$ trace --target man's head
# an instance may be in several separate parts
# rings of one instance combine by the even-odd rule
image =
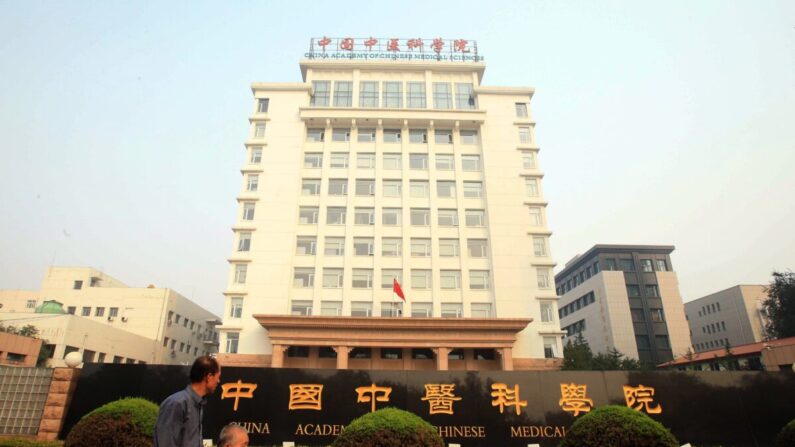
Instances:
[[[249,439],[246,429],[236,424],[232,423],[225,426],[220,432],[218,447],[248,447]]]
[[[214,392],[220,380],[220,375],[221,369],[219,364],[215,358],[208,356],[201,356],[196,359],[193,364],[190,371],[190,381],[197,393],[203,396],[210,394]]]

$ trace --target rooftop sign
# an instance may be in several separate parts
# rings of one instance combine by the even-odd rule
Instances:
[[[349,59],[372,60],[418,60],[460,62],[479,62],[485,59],[477,53],[477,42],[464,39],[449,39],[435,38],[431,39],[413,38],[377,38],[327,37],[318,38],[311,38],[309,50],[304,56],[311,59]]]

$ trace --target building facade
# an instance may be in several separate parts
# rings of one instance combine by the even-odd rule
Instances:
[[[556,297],[552,282],[553,261],[549,249],[544,196],[530,105],[533,88],[481,86],[485,65],[481,62],[381,60],[303,59],[300,63],[303,83],[253,83],[254,98],[236,218],[221,341],[221,353],[250,355],[254,362],[279,366],[297,365],[418,369],[427,362],[434,368],[550,368],[558,364],[561,350]],[[406,294],[405,302],[392,292],[395,279]]]
[[[606,352],[611,349],[616,349],[629,357],[648,363],[659,364],[685,353],[690,346],[687,323],[676,276],[669,258],[674,246],[612,245],[596,245],[584,254],[574,258],[555,277],[557,293],[561,296],[559,313],[562,328],[566,333],[566,342],[572,341],[581,333],[594,353]]]
[[[765,329],[766,321],[764,316],[762,303],[767,298],[764,285],[739,285],[696,299],[685,304],[685,311],[689,324],[693,349],[697,352],[702,352],[726,347],[744,345],[763,341],[766,337]]]
[[[53,364],[59,367],[64,356],[74,350],[82,352],[86,361],[112,362],[116,360],[164,364],[191,363],[196,356],[217,351],[218,334],[215,328],[220,322],[219,318],[171,289],[150,286],[145,288],[129,287],[120,281],[98,270],[81,267],[50,267],[42,283],[40,291],[0,290],[0,322],[20,327],[30,323],[40,329],[42,337],[51,345]],[[63,310],[63,315],[35,312],[46,302],[56,302]]]

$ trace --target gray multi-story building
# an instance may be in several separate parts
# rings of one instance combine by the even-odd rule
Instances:
[[[560,297],[559,314],[562,329],[566,332],[564,344],[582,334],[594,353],[616,349],[628,356],[647,363],[660,364],[685,353],[690,346],[689,333],[676,274],[673,270],[670,256],[674,246],[620,245],[595,245],[583,255],[579,255],[567,263],[564,269],[555,276],[556,290]]]
[[[762,341],[766,338],[765,328],[766,322],[762,308],[762,302],[767,298],[764,285],[739,285],[696,299],[685,304],[685,310],[691,334],[692,346],[696,352],[700,352],[732,346],[738,346]]]

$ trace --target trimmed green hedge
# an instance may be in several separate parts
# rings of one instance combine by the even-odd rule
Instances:
[[[795,446],[795,419],[794,419],[784,426],[776,438],[776,447],[790,447]]]
[[[66,438],[65,447],[101,446],[150,447],[153,443],[152,436],[158,413],[159,406],[143,398],[124,398],[101,406],[82,417],[80,421],[72,428]]]
[[[412,413],[394,408],[385,408],[360,417],[351,422],[333,443],[332,447],[444,447],[444,442],[434,427],[424,420]]]
[[[678,447],[679,443],[667,428],[644,413],[623,406],[611,405],[598,408],[579,418],[566,433],[566,437],[559,447]]]
[[[60,447],[64,444],[60,441],[42,441],[34,439],[28,438],[0,438],[0,447]]]

